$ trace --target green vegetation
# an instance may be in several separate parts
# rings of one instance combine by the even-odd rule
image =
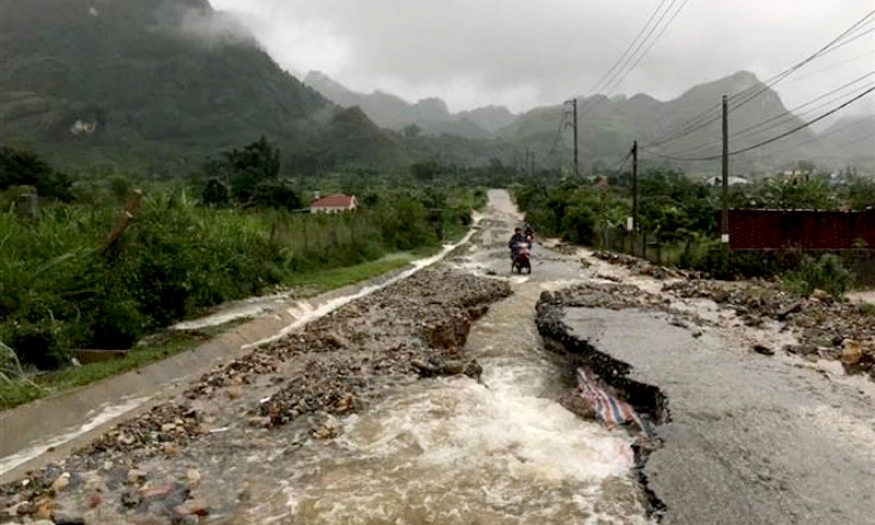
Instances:
[[[199,175],[186,182],[145,184],[141,202],[131,210],[135,220],[123,221],[119,204],[132,184],[125,179],[78,180],[70,186],[72,202],[46,200],[35,218],[15,212],[15,200],[0,194],[0,340],[14,349],[23,363],[42,369],[60,368],[69,362],[67,350],[75,348],[127,349],[143,336],[229,300],[243,298],[279,288],[308,285],[320,290],[353,282],[408,263],[403,259],[382,259],[388,254],[436,249],[444,239],[456,237],[469,225],[471,207],[485,203],[485,191],[435,185],[425,188],[391,189],[376,177],[373,190],[359,194],[362,204],[357,212],[333,215],[301,213],[295,210],[308,192],[301,181],[280,178],[279,151],[264,138],[246,147],[223,154],[209,178]],[[208,197],[211,186],[224,188],[227,199]],[[39,161],[28,179],[51,172]],[[6,194],[18,191],[15,185]]]
[[[378,260],[363,263],[353,266],[293,275],[286,284],[294,289],[300,288],[305,291],[307,295],[312,295],[354,284],[388,272],[409,266],[413,259],[410,253],[401,253],[387,256]]]
[[[841,300],[851,283],[853,275],[843,266],[841,258],[832,254],[824,254],[817,260],[809,256],[804,257],[798,269],[787,274],[784,281],[785,285],[806,298],[819,289],[825,291],[837,300]]]
[[[122,358],[86,364],[76,367],[70,367],[42,373],[24,381],[24,375],[19,375],[14,381],[11,377],[4,381],[0,380],[0,410],[10,408],[66,390],[92,383],[113,375],[120,374],[195,348],[206,339],[217,335],[235,326],[238,322],[205,329],[194,332],[168,332],[141,346],[137,347]]]
[[[743,277],[771,277],[789,272],[786,282],[794,283],[798,291],[808,295],[816,287],[840,297],[849,286],[853,276],[842,267],[841,257],[831,255],[815,262],[799,251],[761,252],[730,251],[718,240],[717,226],[720,189],[697,183],[679,172],[652,168],[640,176],[640,235],[632,235],[626,231],[626,219],[632,215],[631,182],[629,174],[605,173],[596,180],[569,180],[553,184],[543,176],[543,182],[513,187],[516,201],[532,226],[545,234],[559,236],[569,241],[611,250],[643,255],[656,262],[704,271],[719,279],[733,279]],[[857,176],[849,170],[835,180],[817,174],[786,180],[782,177],[761,180],[745,186],[732,186],[730,196],[731,206],[740,208],[805,209],[862,209],[875,205],[875,181]]]

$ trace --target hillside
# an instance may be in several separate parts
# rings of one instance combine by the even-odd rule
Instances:
[[[655,148],[661,154],[683,157],[711,156],[720,152],[721,125],[718,108],[723,94],[731,95],[749,89],[755,91],[763,89],[763,93],[749,103],[732,110],[730,117],[730,133],[739,133],[738,137],[731,142],[731,149],[740,149],[798,126],[803,121],[788,112],[777,93],[764,86],[751,72],[740,72],[725,78],[693,87],[676,99],[662,102],[644,94],[608,99],[601,95],[579,99],[581,166],[613,166],[622,160],[636,139],[643,145],[654,142],[680,128],[692,118],[711,108],[717,118],[693,133]],[[569,165],[572,147],[570,129],[557,137],[557,131],[563,109],[560,105],[535,109],[523,115],[512,125],[501,132],[499,137],[521,147],[529,146],[552,165]],[[733,164],[737,170],[761,169],[779,164],[784,160],[797,160],[798,146],[815,138],[814,131],[805,130],[773,146],[733,158]],[[658,157],[642,153],[642,157],[653,163],[667,163]],[[768,126],[740,133],[764,121],[775,118]],[[698,170],[701,164],[675,163],[688,170]]]
[[[282,70],[257,44],[253,37],[231,19],[213,10],[207,0],[3,0],[0,4],[0,143],[27,144],[57,163],[89,165],[95,162],[135,164],[150,172],[181,171],[210,153],[250,142],[263,134],[280,145],[286,155],[306,150],[325,133],[332,135],[332,146],[343,147],[334,129],[336,106]],[[348,125],[341,136],[344,141],[352,136]],[[355,137],[359,148],[363,137]]]
[[[420,100],[415,103],[410,103],[397,96],[379,91],[368,94],[352,91],[323,73],[312,70],[304,79],[304,83],[339,105],[346,107],[359,106],[377,125],[399,131],[414,123],[424,134],[437,136],[447,134],[474,139],[486,138],[493,132],[510,124],[516,117],[505,107],[491,106],[455,114],[451,113],[442,99],[434,97]]]
[[[842,162],[854,165],[875,164],[875,115],[865,116],[854,116],[841,118],[820,134],[821,139],[807,146],[813,156],[815,156],[834,168],[840,168]]]

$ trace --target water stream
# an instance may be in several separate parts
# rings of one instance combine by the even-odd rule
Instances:
[[[631,471],[633,460],[629,436],[622,431],[609,431],[596,423],[583,420],[557,403],[571,387],[570,366],[543,348],[534,321],[534,306],[541,292],[584,277],[579,261],[542,251],[534,277],[510,278],[515,294],[491,307],[489,313],[474,325],[464,352],[465,358],[476,358],[485,369],[481,381],[460,377],[420,381],[391,392],[383,402],[343,421],[342,433],[329,447],[308,445],[289,458],[294,464],[271,467],[291,473],[276,485],[257,488],[257,503],[235,519],[250,524],[450,525],[555,523],[560,524],[650,524],[641,490]],[[479,273],[507,275],[502,243],[514,217],[510,214],[506,220],[487,226],[468,255],[454,261],[458,266]]]
[[[254,523],[360,524],[365,525],[576,523],[585,524],[648,523],[637,484],[630,474],[632,456],[627,435],[609,431],[594,423],[583,421],[555,401],[568,387],[560,380],[568,372],[542,348],[534,325],[533,305],[542,287],[532,282],[518,285],[516,295],[494,306],[486,317],[474,326],[465,354],[478,359],[485,369],[481,384],[467,377],[423,381],[394,393],[374,409],[347,419],[336,447],[327,452],[296,454],[304,462],[288,467],[297,474],[276,497],[248,512]]]

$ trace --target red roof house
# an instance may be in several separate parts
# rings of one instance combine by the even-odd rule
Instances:
[[[343,194],[335,194],[317,199],[311,203],[310,209],[311,213],[335,213],[356,210],[358,202],[356,197]]]

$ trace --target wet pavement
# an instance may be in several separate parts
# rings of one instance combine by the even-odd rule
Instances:
[[[595,259],[586,249],[534,246],[532,275],[511,274],[507,238],[521,219],[505,191],[490,191],[490,203],[473,238],[439,266],[370,294],[336,298],[328,315],[307,311],[296,321],[262,344],[238,349],[248,354],[179,387],[177,396],[101,435],[72,457],[4,488],[0,500],[15,513],[14,524],[38,517],[99,523],[305,524],[417,525],[422,524],[654,524],[654,504],[664,505],[662,524],[870,524],[875,502],[875,419],[872,391],[782,355],[767,357],[750,351],[754,342],[777,346],[793,339],[774,326],[744,327],[712,301],[665,294],[662,282]],[[544,293],[620,282],[630,285],[561,311],[571,334],[631,368],[630,378],[658,389],[667,400],[671,421],[657,427],[660,445],[651,452],[642,471],[635,470],[637,437],[622,428],[609,430],[566,409],[560,401],[574,388],[574,361],[546,346],[537,332],[535,306]]]
[[[843,524],[864,525],[875,523],[875,414],[872,397],[861,389],[795,365],[791,359],[777,359],[756,354],[712,330],[696,337],[697,330],[678,326],[674,315],[629,309],[571,308],[566,308],[564,320],[574,336],[632,367],[630,379],[658,387],[668,399],[671,422],[657,429],[663,445],[649,457],[644,472],[649,488],[668,507],[661,523],[698,525],[797,524]]]

